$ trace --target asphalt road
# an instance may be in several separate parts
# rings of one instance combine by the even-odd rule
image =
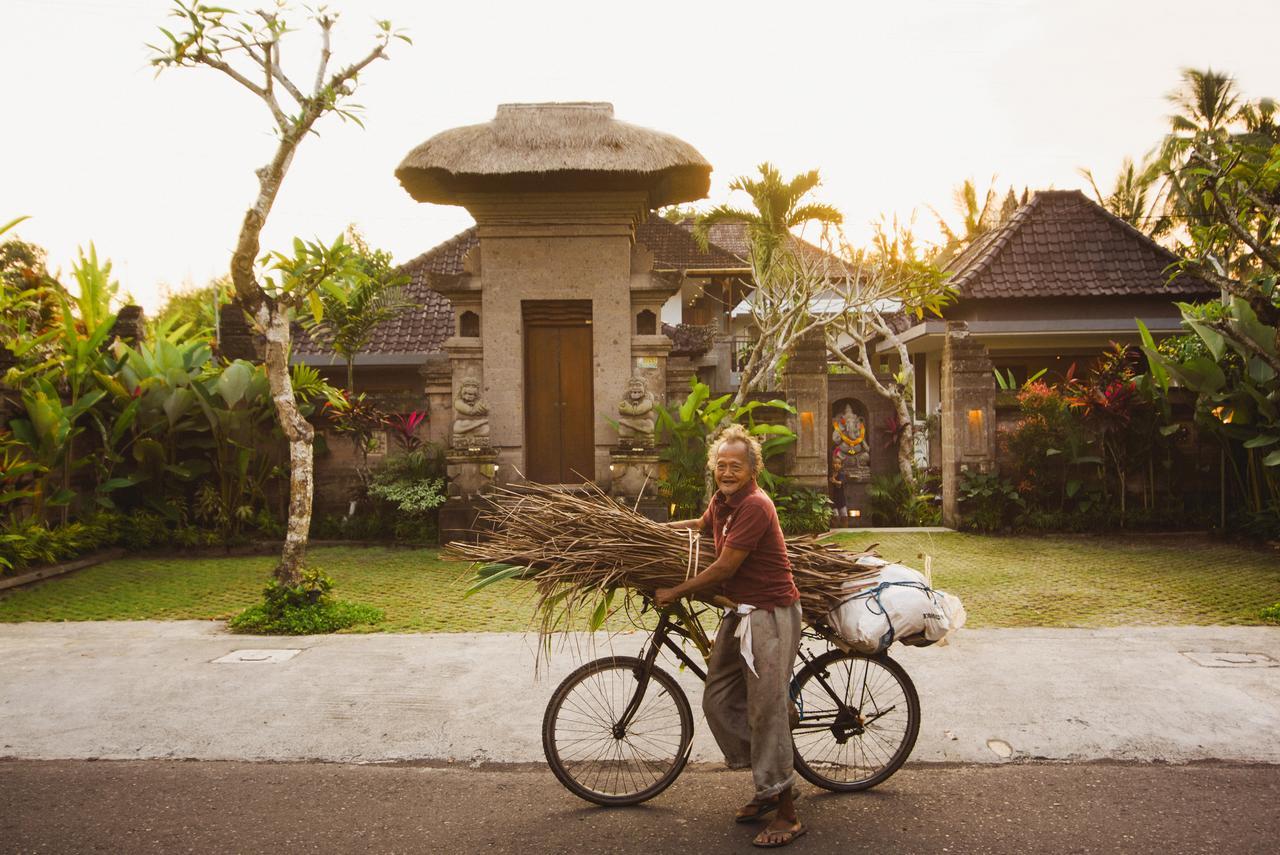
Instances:
[[[747,774],[692,767],[665,793],[637,809],[603,809],[581,802],[561,788],[544,767],[467,768],[402,765],[148,761],[9,761],[0,761],[0,852],[175,852],[561,853],[694,853],[749,852],[754,826],[733,825],[730,813],[750,794]],[[1280,766],[1197,764],[1182,766],[1098,763],[964,766],[911,765],[875,791],[835,796],[804,786],[798,809],[811,830],[789,850],[814,853],[1084,853],[1274,853],[1280,843]]]

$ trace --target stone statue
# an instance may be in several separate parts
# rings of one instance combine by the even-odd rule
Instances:
[[[851,404],[846,404],[843,410],[832,422],[832,462],[839,465],[849,480],[867,480],[870,476],[870,455],[865,423],[861,417],[855,413]]]
[[[454,447],[464,448],[469,446],[488,445],[489,432],[488,405],[482,400],[480,383],[475,378],[468,378],[462,381],[453,403],[455,414],[452,426],[452,443]]]
[[[621,446],[631,444],[652,446],[654,439],[654,430],[657,416],[654,397],[640,377],[633,376],[628,380],[624,397],[618,405],[619,418],[617,429]]]

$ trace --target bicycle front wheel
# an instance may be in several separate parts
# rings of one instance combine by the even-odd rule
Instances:
[[[554,692],[543,718],[543,748],[552,771],[564,786],[584,800],[607,806],[635,805],[658,795],[674,781],[687,763],[693,732],[693,717],[687,697],[671,675],[653,666],[630,721],[624,728],[619,723],[640,689],[646,663],[635,657],[611,657],[588,662],[569,675]]]
[[[838,792],[866,790],[884,781],[900,768],[912,751],[919,731],[920,709],[917,691],[903,667],[885,655],[870,657],[834,649],[807,664],[794,678],[791,691],[800,715],[798,725],[792,729],[795,770],[814,785]]]

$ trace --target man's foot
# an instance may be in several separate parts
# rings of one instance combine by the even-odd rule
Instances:
[[[740,808],[735,815],[735,822],[744,823],[758,820],[778,809],[782,800],[782,795],[762,800],[753,800]],[[790,792],[793,802],[798,796],[798,792],[793,786]]]
[[[735,815],[735,822],[740,823],[752,822],[761,819],[778,808],[780,800],[779,796],[774,798],[761,801],[754,800],[739,808]]]
[[[788,845],[807,832],[807,828],[797,819],[793,820],[788,820],[782,817],[777,817],[752,840],[752,845],[763,848],[774,848]]]

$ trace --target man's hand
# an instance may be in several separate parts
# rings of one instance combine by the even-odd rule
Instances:
[[[675,588],[658,588],[655,593],[655,603],[660,608],[664,608],[671,605],[676,602],[679,598],[675,593]]]

